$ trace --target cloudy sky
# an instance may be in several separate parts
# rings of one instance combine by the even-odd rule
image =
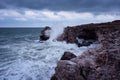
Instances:
[[[43,27],[47,25],[52,26],[59,26],[75,25],[89,23],[95,22],[93,23],[100,22],[104,22],[120,19],[120,0],[0,0],[0,27]]]

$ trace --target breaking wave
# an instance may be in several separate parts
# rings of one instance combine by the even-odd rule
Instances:
[[[62,28],[61,31],[59,28],[60,32],[54,30],[52,34],[51,32],[51,37],[48,41],[44,41],[40,42],[39,41],[36,37],[39,37],[34,35],[36,35],[40,33],[30,34],[21,34],[13,36],[12,36],[8,34],[9,37],[4,36],[4,34],[2,35],[0,35],[0,37],[3,37],[0,40],[4,42],[0,42],[0,80],[50,80],[50,77],[54,74],[54,70],[56,66],[57,61],[60,59],[64,52],[65,51],[69,51],[74,53],[77,55],[83,54],[82,53],[90,48],[92,48],[97,44],[93,44],[89,46],[85,47],[77,47],[77,45],[73,44],[68,44],[65,42],[61,42],[53,41],[53,39],[55,39],[58,34],[62,32]],[[34,30],[33,28],[32,30]],[[14,32],[14,29],[13,30]]]

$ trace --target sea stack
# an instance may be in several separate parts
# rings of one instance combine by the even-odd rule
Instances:
[[[49,39],[51,31],[51,28],[48,26],[47,26],[41,31],[40,36],[40,40],[45,41]]]

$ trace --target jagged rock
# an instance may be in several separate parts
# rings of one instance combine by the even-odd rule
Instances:
[[[96,48],[88,50],[89,51],[85,52],[81,55],[76,57],[69,60],[62,60],[58,61],[57,66],[55,69],[55,74],[53,76],[54,79],[50,79],[53,80],[120,80],[120,20],[116,20],[118,21],[109,22],[107,23],[95,24],[96,25],[90,24],[94,26],[90,29],[94,29],[98,40],[100,42],[98,46]],[[84,28],[88,29],[86,27]],[[85,25],[87,26],[89,25]],[[96,26],[96,30],[95,28]]]
[[[114,27],[119,25],[120,24],[120,20],[116,20],[116,21],[104,23],[96,24],[90,23],[92,24],[87,24],[83,25],[73,26],[71,27],[69,26],[65,28],[63,34],[62,34],[56,39],[59,41],[66,41],[68,43],[75,43],[79,46],[90,45],[88,43],[84,44],[86,43],[81,43],[83,44],[79,43],[80,42],[76,39],[94,40],[99,40],[97,39],[101,37],[97,37],[101,35],[98,35],[98,31],[100,31],[97,29],[102,29],[108,27]]]
[[[53,75],[51,78],[51,80],[59,80],[56,78],[57,77]]]
[[[40,40],[48,40],[50,36],[51,30],[51,28],[47,26],[41,31],[40,38]]]
[[[87,44],[91,42],[86,42],[88,41],[81,43],[79,43],[78,39],[92,40],[96,40],[97,38],[95,31],[95,29],[91,29],[86,27],[88,26],[83,27],[85,26],[81,27],[83,26],[74,26],[72,27],[66,27],[64,30],[63,34],[60,36],[59,36],[57,40],[60,41],[66,41],[68,43],[75,43],[80,46],[80,45],[83,46],[89,45],[90,44]]]
[[[56,69],[56,74],[54,75],[53,76],[51,80],[85,80],[84,76],[80,75],[84,73],[80,73],[82,72],[82,69],[79,69],[75,63],[65,60],[61,60],[63,61],[59,61],[58,64],[59,65]],[[59,76],[59,74],[60,74],[60,75]]]
[[[70,52],[64,52],[63,57],[62,55],[61,60],[69,60],[76,57],[77,56]]]

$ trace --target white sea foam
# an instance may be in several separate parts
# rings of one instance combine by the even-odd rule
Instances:
[[[4,73],[0,75],[0,80],[50,80],[50,78],[54,73],[54,72],[56,65],[57,62],[61,57],[65,51],[69,51],[75,53],[73,54],[77,55],[77,56],[81,54],[85,51],[90,48],[92,48],[96,45],[93,45],[93,44],[87,47],[77,47],[77,45],[73,44],[68,44],[65,42],[58,42],[53,40],[61,33],[62,33],[62,28],[61,30],[56,27],[56,29],[52,31],[54,33],[51,33],[51,37],[48,41],[40,42],[37,40],[29,41],[25,41],[17,43],[10,44],[2,46],[0,46],[1,49],[1,47],[5,48],[9,48],[11,52],[10,54],[16,54],[12,56],[17,58],[13,61],[11,63],[6,66],[8,67],[0,67],[0,71],[3,71],[4,68]]]
[[[70,51],[76,54],[76,55],[80,55],[81,53],[85,51],[89,48],[93,47],[92,45],[88,47],[82,47],[78,48],[75,44],[67,44],[64,42],[47,42],[49,41],[42,43],[35,42],[30,44],[31,43],[22,43],[18,45],[20,46],[16,46],[19,44],[15,45],[17,44],[10,45],[11,48],[14,53],[15,51],[18,55],[18,59],[15,62],[10,65],[8,70],[7,71],[6,75],[3,77],[9,80],[50,80],[50,77],[53,75],[54,71],[55,66],[56,68],[56,63],[60,58],[63,55],[64,51]]]

